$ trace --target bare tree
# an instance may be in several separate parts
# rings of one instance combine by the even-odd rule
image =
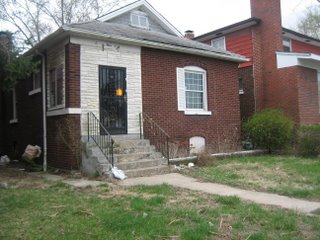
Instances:
[[[320,39],[320,5],[314,5],[316,6],[309,7],[306,11],[304,16],[300,21],[297,26],[299,31],[302,33],[315,38]]]
[[[47,35],[55,29],[65,24],[83,22],[97,18],[111,10],[121,2],[126,0],[44,0],[0,0],[0,21],[7,22],[13,25],[16,29],[16,38],[20,44],[23,43],[32,47]]]

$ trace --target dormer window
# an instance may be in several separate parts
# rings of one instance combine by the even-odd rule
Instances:
[[[139,11],[135,11],[131,12],[131,25],[137,27],[145,29],[149,29],[149,24],[147,15],[143,12]]]

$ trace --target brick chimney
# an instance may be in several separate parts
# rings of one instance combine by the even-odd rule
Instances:
[[[275,86],[279,80],[279,77],[276,62],[276,51],[283,51],[281,15],[281,5],[280,0],[250,0],[251,6],[251,15],[261,20],[260,24],[253,29],[254,69],[255,82],[256,110],[258,111],[267,107],[273,107],[274,105],[276,90]]]
[[[185,31],[185,36],[184,37],[191,40],[194,39],[195,35],[194,36],[194,31],[190,30],[186,30],[188,31]]]

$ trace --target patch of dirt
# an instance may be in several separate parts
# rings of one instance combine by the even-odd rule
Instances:
[[[43,179],[34,175],[32,175],[24,170],[23,165],[19,166],[14,166],[16,167],[8,166],[0,166],[0,184],[4,187],[23,188],[27,187],[34,188],[43,188],[41,189],[47,188],[50,184],[46,183]]]

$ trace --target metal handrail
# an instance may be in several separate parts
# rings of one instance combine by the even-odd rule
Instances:
[[[90,138],[94,141],[108,161],[112,164],[112,168],[114,166],[114,162],[113,149],[114,141],[111,136],[110,134],[96,116],[92,112],[88,112],[88,141],[90,141]]]
[[[170,160],[169,151],[169,136],[152,118],[145,113],[140,113],[139,115],[140,129],[140,139],[144,138],[149,139],[151,144],[155,146],[156,150],[162,153],[163,156],[167,158],[169,165],[169,158]]]

